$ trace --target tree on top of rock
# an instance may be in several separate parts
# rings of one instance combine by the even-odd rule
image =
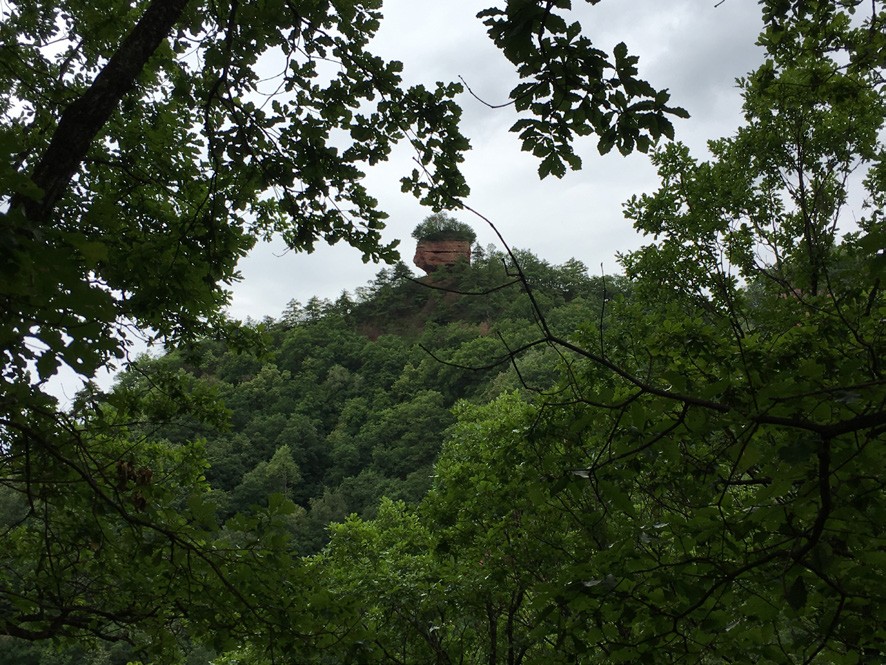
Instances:
[[[425,218],[412,232],[412,237],[418,241],[464,240],[471,244],[476,240],[476,234],[472,227],[445,213],[435,213]]]

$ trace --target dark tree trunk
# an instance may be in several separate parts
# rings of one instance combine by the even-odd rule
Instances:
[[[65,109],[48,147],[33,171],[32,180],[45,192],[41,201],[21,200],[15,203],[24,207],[27,217],[34,222],[46,221],[79,168],[95,138],[106,123],[124,95],[131,91],[149,59],[179,20],[190,0],[153,0],[141,18],[85,92]]]

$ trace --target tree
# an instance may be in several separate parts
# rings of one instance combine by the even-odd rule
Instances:
[[[262,461],[253,469],[244,475],[242,480],[233,493],[233,502],[236,510],[247,510],[254,506],[266,505],[271,495],[276,494],[291,499],[301,478],[301,473],[292,456],[292,452],[288,445],[283,445],[278,448],[269,461]]]
[[[657,193],[632,200],[626,209],[638,228],[659,240],[622,259],[639,297],[635,306],[616,309],[621,324],[600,343],[582,340],[595,361],[581,380],[578,399],[599,405],[576,438],[589,453],[582,472],[603,496],[603,509],[622,531],[594,556],[600,576],[615,575],[616,587],[594,594],[621,630],[601,635],[599,643],[638,657],[652,647],[725,659],[737,651],[763,662],[868,662],[886,654],[884,635],[868,622],[886,600],[878,590],[886,573],[876,535],[884,518],[882,475],[868,472],[883,463],[882,437],[886,423],[886,384],[882,372],[882,262],[875,238],[883,237],[881,211],[861,220],[859,230],[837,239],[850,174],[875,163],[866,182],[870,204],[881,200],[882,131],[886,117],[882,73],[871,57],[882,50],[882,13],[855,27],[839,2],[783,7],[765,4],[767,62],[743,82],[746,124],[730,139],[712,142],[713,161],[699,164],[682,145],[668,146],[654,157],[663,184]]]
[[[659,241],[623,258],[638,295],[637,305],[617,309],[620,326],[606,335],[605,347],[584,338],[585,357],[593,360],[578,384],[578,399],[599,406],[580,417],[575,440],[589,455],[581,471],[601,494],[603,519],[622,530],[593,556],[600,580],[613,574],[617,586],[593,594],[620,628],[596,637],[603,646],[639,657],[652,647],[724,658],[737,651],[763,662],[866,662],[884,657],[886,638],[868,619],[884,609],[881,587],[886,571],[877,534],[884,521],[883,489],[881,444],[886,421],[886,382],[883,377],[882,142],[884,120],[883,75],[872,56],[883,51],[882,12],[854,28],[844,7],[828,2],[786,8],[765,4],[767,62],[744,81],[746,125],[733,138],[712,143],[713,162],[699,163],[677,144],[655,155],[662,185],[657,193],[632,200],[626,209],[640,230],[657,236]],[[872,164],[865,184],[872,213],[859,221],[859,230],[837,239],[841,209],[847,199],[849,174]]]
[[[444,213],[436,213],[424,219],[412,232],[412,237],[418,241],[459,240],[463,240],[471,244],[476,240],[476,234],[470,226]]]
[[[886,16],[875,2],[868,16],[853,17],[861,3],[764,1],[766,62],[741,82],[746,122],[733,137],[710,143],[711,160],[694,159],[685,145],[670,145],[653,154],[661,182],[657,192],[630,200],[625,209],[640,231],[654,238],[646,247],[621,257],[630,281],[622,296],[606,303],[598,318],[566,336],[555,331],[523,271],[519,276],[538,316],[542,336],[522,349],[553,346],[566,366],[558,389],[541,394],[531,408],[504,397],[480,411],[462,412],[439,465],[419,533],[432,534],[438,565],[489,550],[487,577],[524,583],[530,614],[512,643],[552,649],[564,662],[837,663],[881,662],[886,656],[886,635],[879,620],[886,608],[883,527],[886,519],[884,329],[884,130],[886,111],[882,65]],[[448,636],[470,612],[457,598],[439,600],[431,610],[423,597],[397,611],[450,616],[437,633]],[[863,173],[867,213],[845,229],[852,174]],[[486,662],[520,662],[493,649],[490,641]]]
[[[443,663],[458,662],[459,653],[468,653],[457,617],[449,616],[445,601],[449,593],[458,588],[433,553],[433,536],[414,514],[410,513],[404,504],[385,499],[381,503],[375,520],[366,523],[353,515],[343,523],[332,526],[332,542],[317,560],[318,568],[330,594],[344,611],[336,624],[336,638],[328,655],[341,661],[380,663],[413,662]]]

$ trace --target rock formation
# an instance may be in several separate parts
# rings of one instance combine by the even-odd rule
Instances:
[[[429,274],[433,273],[441,266],[451,266],[462,259],[470,263],[471,253],[470,249],[471,243],[467,240],[420,240],[417,245],[414,263],[417,267]]]

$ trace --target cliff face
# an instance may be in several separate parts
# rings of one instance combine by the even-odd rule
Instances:
[[[433,273],[441,266],[451,266],[461,259],[466,260],[469,264],[471,255],[470,250],[470,242],[466,240],[450,240],[428,241],[423,240],[418,242],[414,259],[414,264],[419,268],[429,274]]]

